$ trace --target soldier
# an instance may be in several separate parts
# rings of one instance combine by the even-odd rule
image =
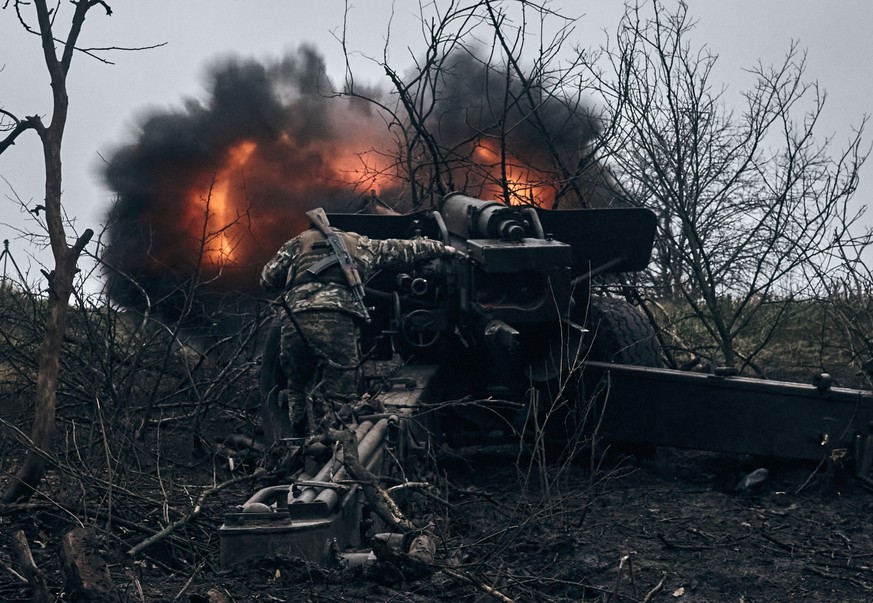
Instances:
[[[455,255],[455,249],[438,241],[421,238],[376,240],[354,233],[331,229],[322,208],[307,213],[314,226],[285,243],[262,270],[261,283],[268,291],[282,291],[287,320],[281,326],[280,363],[287,378],[287,389],[279,393],[279,404],[287,404],[294,437],[311,434],[334,403],[342,403],[357,398],[361,359],[359,340],[360,322],[369,319],[363,301],[363,284],[377,269],[404,270],[418,262]]]

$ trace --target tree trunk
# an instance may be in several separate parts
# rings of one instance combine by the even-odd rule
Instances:
[[[37,378],[35,399],[34,418],[30,436],[35,449],[28,450],[26,457],[18,473],[4,494],[3,502],[8,503],[28,499],[43,477],[45,464],[43,452],[48,452],[55,430],[56,389],[58,380],[60,347],[64,332],[69,295],[64,299],[52,299],[41,350]]]
[[[61,203],[62,191],[62,173],[61,150],[69,103],[66,85],[66,78],[79,33],[87,12],[94,3],[82,2],[76,4],[69,34],[60,60],[55,52],[56,42],[52,29],[53,15],[45,0],[34,0],[45,62],[50,75],[53,95],[53,109],[51,122],[46,128],[39,117],[28,117],[28,127],[36,130],[42,142],[45,170],[45,218],[55,265],[55,270],[48,275],[49,309],[40,356],[36,387],[34,418],[31,434],[32,444],[18,473],[9,485],[2,499],[5,503],[29,499],[42,479],[45,468],[45,454],[49,453],[55,429],[56,393],[59,369],[59,357],[64,336],[68,303],[72,293],[77,261],[82,251],[93,235],[93,231],[87,229],[72,247],[67,244]]]

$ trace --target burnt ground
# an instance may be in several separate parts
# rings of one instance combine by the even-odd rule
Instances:
[[[62,536],[81,522],[97,537],[93,546],[109,565],[116,601],[566,601],[635,602],[678,601],[873,601],[873,494],[860,482],[823,468],[738,457],[662,449],[649,457],[599,459],[593,472],[588,459],[561,466],[494,458],[440,466],[440,495],[448,505],[429,499],[418,504],[415,517],[432,520],[438,543],[436,563],[422,575],[404,577],[386,563],[362,571],[322,568],[291,559],[269,559],[222,572],[218,565],[217,528],[225,511],[246,498],[252,487],[246,480],[207,499],[202,514],[167,540],[132,560],[124,553],[161,523],[160,510],[117,508],[113,522],[106,514],[65,503],[71,498],[35,498],[29,505],[0,508],[0,601],[30,601],[32,593],[19,576],[24,572],[12,552],[10,535],[21,529],[56,601],[73,600],[65,587],[58,552]],[[190,495],[229,475],[209,474],[209,462],[171,476]],[[751,490],[735,489],[742,476],[762,466],[769,470],[769,478]],[[62,478],[55,470],[49,476],[59,492],[65,492]],[[160,502],[161,491],[144,493]],[[106,501],[94,501],[93,508],[107,508]]]

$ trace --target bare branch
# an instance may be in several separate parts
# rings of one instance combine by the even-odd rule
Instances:
[[[35,130],[42,137],[45,129],[39,116],[29,116],[22,120],[17,119],[14,115],[4,110],[0,109],[0,114],[7,115],[14,121],[15,125],[6,137],[0,140],[0,154],[2,154],[6,149],[15,144],[16,139],[27,130]]]

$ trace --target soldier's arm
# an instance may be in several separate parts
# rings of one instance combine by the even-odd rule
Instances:
[[[268,291],[275,292],[284,290],[286,283],[289,267],[290,269],[293,250],[293,243],[290,241],[284,244],[275,255],[264,267],[261,274],[261,286]]]
[[[439,241],[421,238],[413,239],[386,239],[378,241],[374,241],[378,246],[375,254],[380,267],[392,270],[399,270],[411,268],[415,263],[454,255],[455,249],[445,245]]]

